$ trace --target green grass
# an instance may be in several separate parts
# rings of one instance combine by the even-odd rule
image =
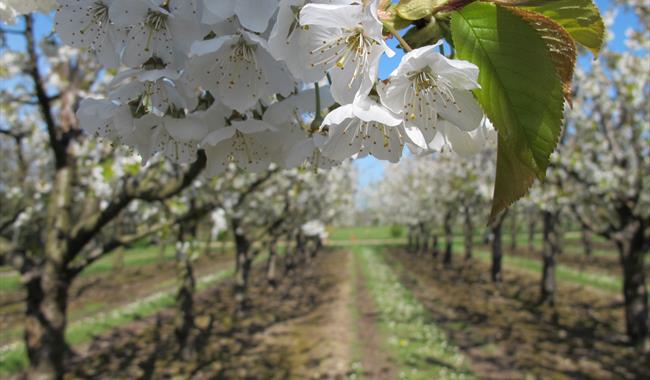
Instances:
[[[354,251],[356,259],[362,267],[370,293],[377,306],[380,315],[381,327],[388,337],[388,347],[394,355],[399,364],[399,379],[420,380],[441,379],[476,379],[469,369],[468,364],[457,348],[448,341],[445,335],[434,323],[425,309],[414,297],[409,290],[402,285],[390,267],[385,263],[379,250],[365,247],[354,247]]]
[[[401,235],[396,237],[393,233],[398,231],[393,231],[394,227],[388,226],[354,226],[352,227],[336,227],[331,229],[329,239],[333,241],[365,240],[384,239],[406,238],[406,230],[403,228],[399,229]]]
[[[156,246],[150,246],[148,247],[138,247],[125,250],[124,255],[124,268],[137,267],[153,264],[159,262],[159,256],[160,248]],[[115,253],[106,256],[94,263],[83,271],[80,276],[83,277],[108,272],[114,269],[114,265]],[[20,277],[14,272],[3,274],[0,278],[0,292],[9,292],[18,290],[21,286]],[[170,246],[165,251],[164,260],[174,260],[174,253]]]

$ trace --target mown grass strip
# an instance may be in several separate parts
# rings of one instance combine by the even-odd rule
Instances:
[[[424,308],[415,298],[409,290],[400,283],[396,275],[383,259],[381,251],[367,247],[354,247],[353,251],[362,268],[362,273],[366,279],[368,288],[380,314],[381,327],[388,337],[388,346],[399,363],[399,378],[412,380],[451,379],[476,379],[470,371],[466,360],[456,347],[449,342],[444,334],[436,325]]]
[[[124,268],[139,267],[160,262],[160,247],[151,246],[149,247],[138,247],[128,249],[123,252],[124,258]],[[115,252],[101,259],[84,270],[81,275],[83,277],[94,275],[111,271],[115,269],[114,258]],[[0,292],[7,292],[19,290],[21,286],[19,275],[16,272],[8,270],[0,276]],[[174,259],[174,251],[170,245],[170,249],[166,249],[163,258],[166,262]]]

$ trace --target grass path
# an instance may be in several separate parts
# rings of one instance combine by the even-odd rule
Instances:
[[[357,246],[353,248],[354,260],[361,269],[360,273],[377,310],[380,328],[387,340],[387,349],[397,362],[397,378],[413,380],[448,379],[475,379],[470,371],[466,360],[456,347],[449,343],[445,335],[435,324],[425,309],[404,285],[402,285],[390,266],[384,261],[382,252],[378,249]]]

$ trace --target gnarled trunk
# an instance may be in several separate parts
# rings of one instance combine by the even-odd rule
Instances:
[[[623,288],[625,307],[625,317],[627,334],[632,344],[643,347],[646,352],[650,350],[650,339],[648,321],[648,298],[644,266],[645,257],[644,246],[644,232],[642,226],[637,222],[629,225],[616,242],[619,253],[619,257],[623,270]]]
[[[194,297],[196,286],[192,257],[194,246],[188,244],[190,240],[196,239],[197,225],[195,221],[191,221],[179,226],[176,257],[179,281],[179,286],[176,298],[176,302],[177,312],[175,324],[175,333],[180,350],[181,357],[185,360],[189,359],[192,355],[193,351],[190,339],[191,333],[195,326],[194,321]]]
[[[196,287],[193,265],[187,253],[179,252],[178,264],[179,270],[179,277],[180,283],[176,298],[177,311],[175,333],[180,349],[181,355],[183,359],[189,359],[192,353],[190,341],[190,335],[195,326],[194,321],[194,295]]]
[[[234,291],[234,297],[237,303],[239,312],[240,311],[246,310],[248,305],[247,294],[250,272],[252,264],[252,258],[250,252],[250,243],[244,234],[239,231],[239,228],[233,228],[235,238],[236,254],[236,267]]]
[[[559,214],[556,212],[543,211],[543,247],[542,254],[543,268],[540,286],[540,304],[545,304],[554,305],[554,298],[556,287],[556,256],[561,253],[560,238],[558,228]]]
[[[72,278],[67,273],[68,238],[71,227],[70,215],[74,166],[69,158],[64,161],[57,161],[57,167],[48,207],[46,239],[43,255],[43,262],[37,272],[23,275],[36,277],[27,281],[27,305],[25,323],[25,343],[30,364],[27,376],[29,380],[63,380],[65,355],[67,354],[67,346],[65,342],[65,331],[67,320],[67,302],[69,289]]]
[[[25,342],[30,365],[27,376],[31,380],[63,380],[65,356],[68,350],[65,340],[65,331],[67,320],[66,312],[69,287],[69,280],[62,275],[63,271],[52,263],[46,263],[41,275],[29,280],[26,285],[27,295],[27,305],[25,319]]]

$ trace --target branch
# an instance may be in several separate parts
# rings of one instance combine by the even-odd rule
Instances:
[[[166,227],[177,225],[181,225],[189,221],[201,218],[220,205],[217,203],[209,203],[197,208],[193,208],[183,215],[170,222],[162,222],[134,234],[126,235],[112,239],[103,245],[92,250],[84,259],[77,262],[68,269],[68,274],[72,277],[76,276],[90,265],[116,249],[126,246],[157,232]]]
[[[12,243],[0,236],[0,266],[10,266],[22,274],[27,273],[35,267],[35,262],[31,258],[27,256],[27,252],[20,249]]]
[[[59,132],[53,114],[53,108],[51,103],[51,99],[47,94],[44,81],[38,66],[39,57],[36,52],[34,37],[32,16],[26,14],[25,19],[25,36],[27,44],[27,52],[31,63],[28,72],[33,81],[39,108],[46,125],[51,147],[54,153],[56,167],[59,168],[66,166],[67,162],[66,154],[67,146],[64,139],[62,139]]]
[[[81,250],[98,234],[101,229],[118,216],[123,209],[127,207],[130,202],[137,199],[143,200],[149,202],[161,201],[173,197],[189,186],[200,174],[206,166],[207,160],[206,154],[203,150],[199,150],[196,160],[187,170],[180,179],[175,180],[171,180],[161,188],[154,186],[146,186],[137,180],[139,178],[129,178],[124,185],[123,190],[103,211],[99,213],[93,218],[89,218],[83,221],[74,228],[70,239],[68,251],[66,256],[68,261],[72,261]]]
[[[23,213],[24,209],[25,208],[21,207],[14,213],[10,217],[3,221],[0,221],[0,233],[4,232],[7,228],[8,228],[17,220],[19,216]]]

